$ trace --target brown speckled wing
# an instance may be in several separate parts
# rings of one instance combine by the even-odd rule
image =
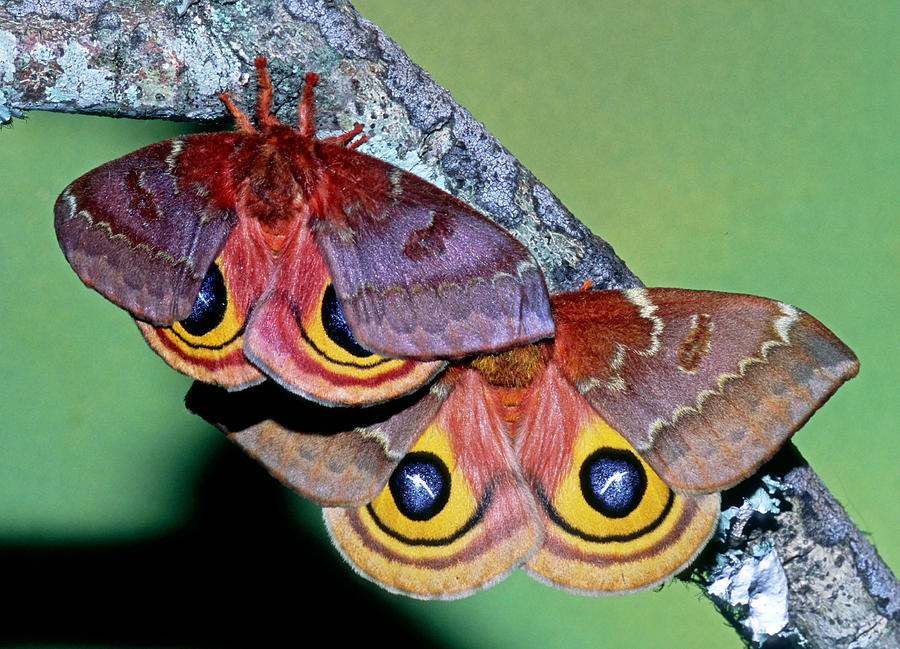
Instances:
[[[321,214],[311,225],[334,282],[335,290],[354,333],[363,344],[383,354],[416,358],[458,357],[478,352],[496,350],[552,336],[553,327],[543,275],[526,248],[507,233],[467,205],[410,174],[378,160],[344,149],[336,149],[327,166],[329,173],[319,185],[324,193],[340,186],[340,201],[332,201],[333,213]]]
[[[434,417],[447,395],[448,387],[439,381],[433,385],[407,397],[394,400],[387,404],[365,408],[337,408],[323,406],[294,395],[269,382],[234,393],[196,381],[186,396],[187,407],[223,431],[226,436],[263,465],[270,473],[299,494],[325,506],[356,506],[369,501],[382,490],[392,471]]]
[[[746,477],[775,452],[843,382],[856,374],[859,365],[853,352],[816,319],[792,306],[762,297],[705,291],[654,288],[617,291],[584,291],[554,296],[553,302],[557,331],[554,348],[556,362],[573,384],[608,424],[621,433],[667,484],[681,491],[706,492],[721,490]]]
[[[63,191],[55,204],[55,225],[59,243],[67,259],[83,282],[138,318],[159,325],[168,325],[189,315],[207,270],[222,249],[237,220],[228,193],[220,187],[225,176],[220,168],[227,159],[226,152],[236,134],[211,134],[189,136],[156,143],[98,167],[76,180]]]

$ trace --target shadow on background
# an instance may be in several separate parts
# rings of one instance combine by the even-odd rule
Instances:
[[[197,483],[194,514],[185,526],[159,537],[135,542],[40,546],[0,541],[0,644],[23,643],[105,644],[127,646],[246,647],[288,642],[294,646],[324,640],[365,646],[378,636],[423,648],[439,646],[373,593],[374,587],[352,573],[332,549],[303,533],[280,485],[230,445],[215,456]]]

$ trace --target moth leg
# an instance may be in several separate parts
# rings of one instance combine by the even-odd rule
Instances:
[[[224,104],[235,120],[236,126],[239,131],[247,133],[256,133],[256,130],[249,118],[232,103],[227,93],[224,92],[219,95]]]
[[[345,146],[350,149],[354,149],[369,139],[369,135],[362,135],[355,141],[352,140],[362,131],[362,125],[358,123],[355,123],[353,128],[340,135],[327,138],[323,138],[323,142],[336,145]]]

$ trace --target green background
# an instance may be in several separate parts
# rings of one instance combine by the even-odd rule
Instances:
[[[754,293],[785,300],[813,313],[848,343],[861,358],[861,371],[793,438],[801,451],[894,569],[900,564],[900,453],[897,343],[900,182],[899,3],[797,2],[568,2],[563,10],[544,2],[363,2],[355,3],[480,120],[582,220],[608,241],[646,284]],[[299,645],[324,624],[333,642],[363,641],[367,636],[453,647],[740,647],[740,641],[696,590],[676,582],[655,592],[596,599],[567,595],[517,574],[490,590],[456,603],[421,602],[385,594],[351,574],[324,538],[316,508],[294,497],[203,422],[183,412],[182,398],[190,381],[172,371],[146,347],[129,317],[80,284],[58,250],[52,226],[52,203],[67,182],[100,163],[181,131],[179,125],[35,113],[0,132],[0,351],[0,599],[0,643],[166,646],[230,646],[282,640]]]

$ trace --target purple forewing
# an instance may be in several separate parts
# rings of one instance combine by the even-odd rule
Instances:
[[[457,357],[477,352],[492,351],[549,337],[554,333],[548,296],[542,273],[525,247],[500,227],[456,199],[412,175],[373,158],[342,149],[327,166],[333,177],[321,183],[324,191],[337,182],[341,183],[340,201],[330,201],[335,211],[312,224],[316,239],[329,268],[339,300],[354,334],[364,345],[384,354],[416,358]]]
[[[59,243],[67,259],[82,281],[138,318],[159,325],[167,325],[189,315],[200,286],[209,266],[222,249],[237,219],[227,200],[212,200],[209,195],[212,187],[185,176],[198,177],[197,169],[186,175],[181,168],[180,154],[188,146],[202,148],[211,144],[217,148],[220,143],[213,138],[230,138],[232,133],[189,136],[156,143],[98,167],[73,182],[58,198],[55,208],[55,224]],[[204,168],[201,172],[220,178],[224,175],[221,169]],[[225,165],[227,160],[207,157],[209,165]]]

